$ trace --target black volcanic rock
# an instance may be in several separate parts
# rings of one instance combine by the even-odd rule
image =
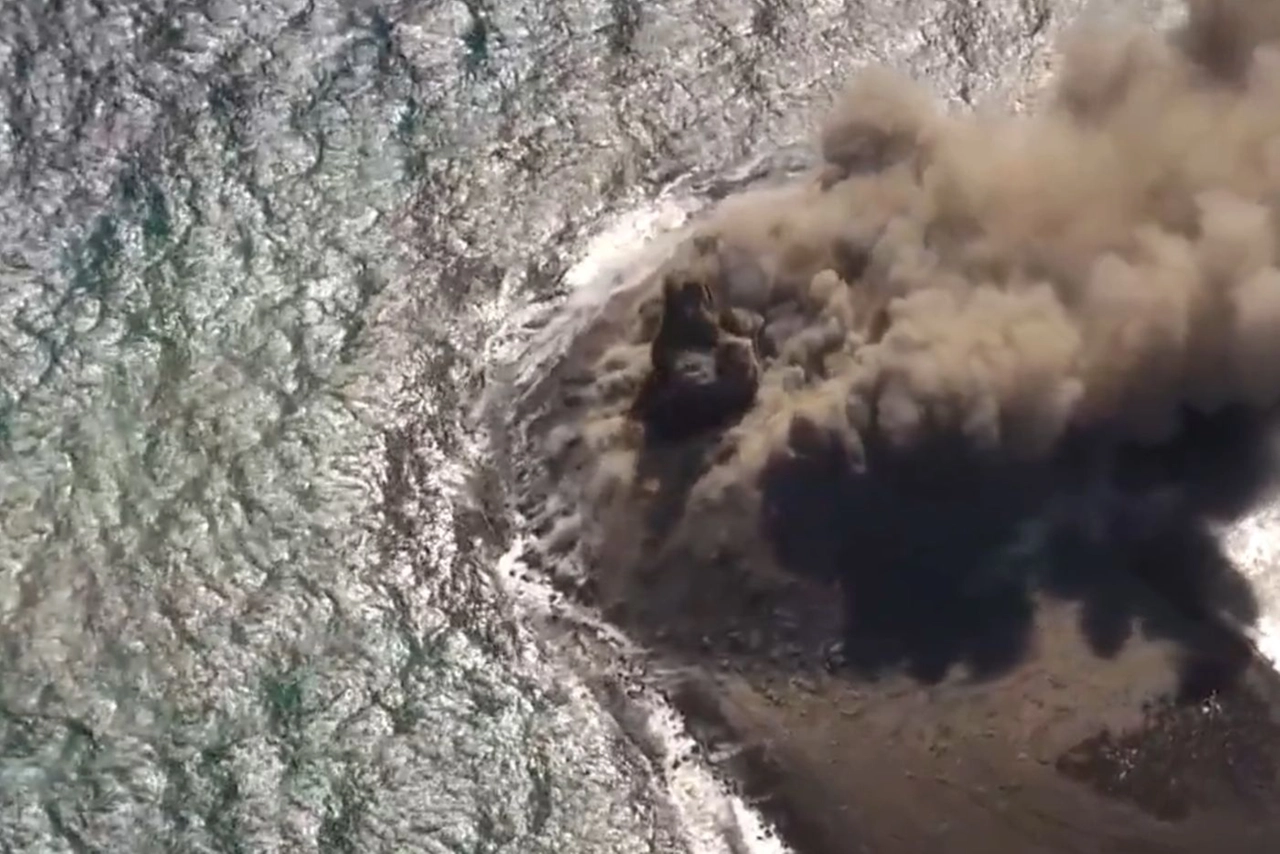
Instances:
[[[650,349],[651,371],[635,403],[634,412],[657,437],[679,439],[727,423],[750,408],[758,388],[760,371],[752,341],[740,333],[753,333],[760,323],[751,313],[732,309],[719,312],[703,270],[696,267],[670,275],[664,280],[661,323]]]

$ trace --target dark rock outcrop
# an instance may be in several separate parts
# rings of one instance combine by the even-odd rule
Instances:
[[[760,370],[751,336],[760,328],[759,318],[741,309],[718,310],[709,279],[715,275],[714,260],[702,256],[692,265],[668,275],[663,284],[662,311],[659,327],[650,347],[651,371],[635,402],[633,414],[644,422],[655,438],[678,439],[728,423],[752,406],[759,384]]]

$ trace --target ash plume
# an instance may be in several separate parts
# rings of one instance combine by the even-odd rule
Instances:
[[[1173,431],[1184,407],[1209,411],[1227,404],[1269,405],[1280,397],[1280,270],[1277,255],[1277,208],[1280,204],[1280,4],[1266,0],[1193,0],[1183,28],[1170,34],[1083,30],[1064,44],[1061,70],[1041,109],[1028,115],[947,114],[920,86],[880,68],[863,72],[835,105],[819,139],[825,167],[812,183],[730,200],[667,273],[667,280],[696,277],[719,305],[755,317],[764,369],[755,419],[798,408],[857,441],[870,437],[903,448],[938,433],[959,434],[979,446],[1030,456],[1045,454],[1073,429],[1104,427],[1125,438],[1160,439]],[[655,324],[641,322],[635,345],[652,339]]]
[[[1015,115],[949,111],[921,85],[882,68],[865,69],[834,104],[817,139],[823,163],[804,180],[726,198],[638,294],[632,290],[582,342],[581,361],[565,372],[563,420],[546,437],[545,457],[558,484],[573,468],[581,471],[582,510],[595,521],[582,541],[587,565],[660,564],[672,548],[688,559],[708,560],[760,536],[779,499],[767,495],[780,472],[812,462],[819,481],[833,468],[868,478],[863,505],[845,494],[865,487],[842,485],[832,507],[858,506],[867,526],[891,511],[897,494],[934,494],[956,456],[1011,464],[1012,485],[987,484],[957,469],[956,503],[975,490],[1039,496],[1035,471],[1084,449],[1081,481],[1106,480],[1116,444],[1162,442],[1177,435],[1188,413],[1243,407],[1270,409],[1280,396],[1280,3],[1270,0],[1191,0],[1181,28],[1167,33],[1081,27],[1064,42],[1055,79],[1033,111]],[[696,440],[673,456],[656,448],[681,437]],[[634,524],[637,503],[646,509],[647,527]],[[919,472],[939,474],[913,487]]]

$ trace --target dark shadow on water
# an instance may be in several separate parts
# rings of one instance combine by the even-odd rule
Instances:
[[[766,532],[782,565],[796,574],[840,585],[844,601],[844,661],[865,678],[901,669],[926,682],[938,682],[957,664],[979,679],[1000,675],[1026,655],[1038,596],[1079,602],[1082,632],[1098,657],[1116,656],[1134,632],[1177,641],[1184,655],[1183,691],[1197,696],[1223,687],[1248,660],[1248,648],[1212,618],[1223,612],[1244,625],[1257,619],[1257,604],[1246,582],[1233,570],[1208,525],[1232,519],[1258,498],[1272,471],[1265,420],[1233,410],[1213,417],[1191,417],[1178,440],[1157,449],[1102,451],[1097,439],[1083,439],[1046,464],[1019,462],[945,441],[905,453],[871,447],[861,471],[838,442],[794,442],[792,454],[775,457],[761,479]]]

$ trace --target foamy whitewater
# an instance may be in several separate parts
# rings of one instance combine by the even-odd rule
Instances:
[[[1242,518],[1220,529],[1221,540],[1225,551],[1235,567],[1248,578],[1260,606],[1260,612],[1256,625],[1236,627],[1251,640],[1258,653],[1280,669],[1280,496],[1274,496],[1261,506],[1250,511]]]

